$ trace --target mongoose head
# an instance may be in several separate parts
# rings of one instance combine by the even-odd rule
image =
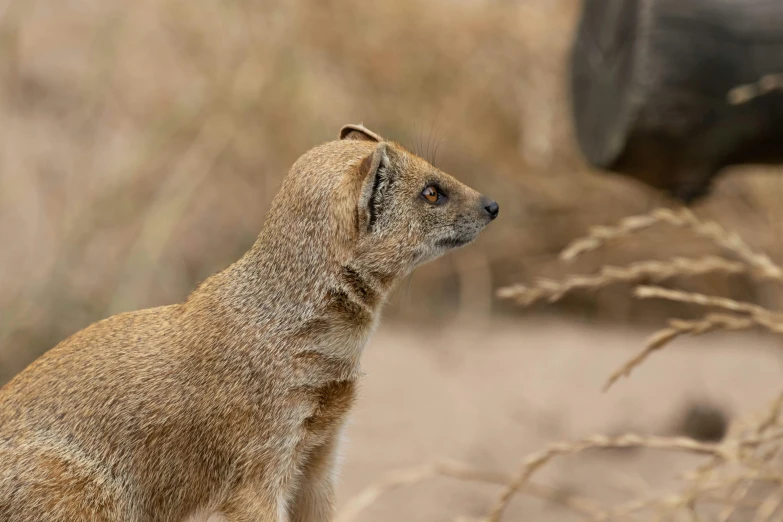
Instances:
[[[347,125],[340,131],[340,138],[363,155],[357,171],[360,188],[356,202],[357,254],[394,259],[397,275],[406,273],[421,264],[434,259],[448,251],[469,244],[499,214],[498,204],[395,143],[386,141],[376,134],[360,125]]]
[[[271,249],[282,270],[291,270],[291,261],[297,259],[303,263],[302,269],[320,271],[330,266],[391,283],[421,264],[434,259],[450,250],[470,243],[498,214],[498,204],[395,143],[387,141],[361,125],[347,125],[340,131],[339,139],[316,147],[303,155],[293,166],[271,208],[262,237],[266,249]]]

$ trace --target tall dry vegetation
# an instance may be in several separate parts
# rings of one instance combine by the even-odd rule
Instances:
[[[503,218],[474,246],[419,270],[392,301],[391,313],[404,319],[430,313],[444,319],[510,310],[492,301],[492,287],[541,275],[556,277],[564,272],[552,261],[562,247],[592,224],[600,224],[657,207],[661,198],[630,182],[587,172],[571,142],[566,87],[566,58],[578,7],[578,0],[532,0],[523,2],[426,0],[249,2],[205,0],[76,1],[7,0],[0,3],[0,292],[0,383],[62,338],[107,314],[181,300],[198,281],[229,263],[251,244],[283,174],[296,157],[314,144],[331,138],[344,122],[361,122],[431,158],[441,167],[500,200]],[[726,179],[700,214],[735,224],[751,244],[776,251],[782,177],[755,175]],[[679,233],[618,246],[582,260],[585,270],[606,262],[623,263],[638,255],[664,255],[673,247],[685,254],[706,248]],[[641,308],[620,289],[567,297],[562,304],[586,314],[624,319],[670,308]],[[764,299],[763,290],[745,277],[704,278],[694,290],[721,287],[722,293]]]
[[[516,473],[487,470],[457,462],[438,462],[396,472],[369,486],[345,505],[338,518],[340,522],[361,521],[361,512],[389,490],[440,477],[497,485],[500,492],[480,522],[500,522],[507,508],[516,495],[527,495],[559,505],[583,521],[731,521],[764,522],[783,519],[783,469],[780,464],[783,450],[783,396],[782,392],[755,415],[733,422],[726,436],[718,441],[702,441],[691,438],[628,434],[610,437],[598,435],[575,441],[551,444],[541,451],[525,457]],[[701,220],[688,210],[658,209],[648,214],[624,218],[617,226],[592,228],[587,236],[575,241],[562,251],[561,259],[571,262],[588,252],[644,234],[648,229],[663,225],[678,228],[693,236],[706,239],[722,251],[724,256],[678,257],[667,261],[643,260],[624,266],[604,266],[590,275],[572,275],[560,280],[540,279],[530,286],[519,284],[501,288],[497,295],[526,307],[541,300],[552,303],[572,292],[583,292],[619,284],[636,286],[633,295],[639,299],[657,299],[692,306],[698,319],[670,319],[667,326],[651,336],[643,350],[629,359],[607,378],[605,389],[627,376],[656,351],[665,347],[680,337],[759,328],[775,334],[783,334],[783,312],[749,302],[660,286],[675,279],[701,278],[710,273],[747,275],[777,289],[783,281],[783,268],[764,253],[753,249],[737,233],[730,233],[714,221]],[[535,481],[537,472],[553,460],[589,451],[628,448],[685,453],[701,457],[693,468],[676,477],[676,486],[667,490],[654,483],[640,494],[626,496],[626,500],[613,504]],[[606,473],[593,477],[596,483],[605,483]],[[604,467],[613,465],[607,460]]]
[[[282,176],[298,155],[318,143],[332,138],[343,123],[360,122],[394,138],[489,193],[518,194],[538,206],[503,207],[506,223],[524,223],[531,213],[545,214],[553,196],[561,207],[568,198],[526,173],[529,161],[550,162],[555,144],[567,141],[560,81],[566,38],[542,38],[543,22],[556,34],[566,34],[573,22],[574,2],[511,4],[392,1],[380,2],[301,0],[278,2],[143,0],[139,2],[80,0],[66,3],[10,0],[0,3],[0,304],[0,383],[68,334],[108,314],[180,300],[201,279],[229,263],[252,243]],[[454,291],[452,259],[429,270],[407,288],[403,310],[413,303],[447,303]],[[551,249],[551,236],[539,233],[507,253],[500,250],[504,235],[500,230],[483,245],[499,257]],[[483,259],[468,259],[467,268],[487,265]]]

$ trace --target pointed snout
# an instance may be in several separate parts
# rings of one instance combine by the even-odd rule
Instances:
[[[499,207],[498,203],[484,196],[482,199],[482,204],[484,211],[490,216],[490,220],[494,220],[498,216],[499,212]]]

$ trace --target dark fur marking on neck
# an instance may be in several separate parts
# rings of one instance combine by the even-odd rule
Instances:
[[[355,382],[348,380],[336,380],[319,387],[307,387],[307,390],[315,402],[314,412],[305,420],[305,428],[314,436],[328,435],[332,429],[341,423],[350,410],[355,400]]]
[[[452,237],[454,238],[443,238],[436,241],[436,245],[440,247],[449,248],[457,248],[465,245],[471,241],[467,239]]]
[[[294,354],[292,358],[292,369],[295,376],[299,376],[303,379],[311,383],[328,383],[337,380],[350,380],[357,377],[355,363],[335,356],[331,356],[314,350],[306,350],[301,352]]]
[[[351,291],[367,306],[372,308],[377,304],[379,296],[376,290],[369,281],[365,278],[355,269],[349,266],[343,266],[342,271],[342,279]]]
[[[368,307],[362,303],[357,302],[347,293],[343,290],[334,288],[327,291],[327,295],[328,303],[327,310],[332,313],[343,318],[350,323],[358,325],[363,325],[369,323],[372,319],[372,314]]]
[[[370,277],[376,281],[377,281],[381,288],[385,290],[389,288],[394,279],[394,275],[390,273],[375,271],[370,271]]]
[[[330,324],[328,320],[317,316],[316,318],[310,319],[304,322],[297,330],[294,334],[296,340],[298,341],[309,342],[318,337],[327,334],[330,328]]]

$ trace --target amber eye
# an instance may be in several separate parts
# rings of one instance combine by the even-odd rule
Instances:
[[[425,199],[431,203],[436,203],[439,198],[439,194],[436,188],[432,186],[428,186],[422,191],[422,195]]]

